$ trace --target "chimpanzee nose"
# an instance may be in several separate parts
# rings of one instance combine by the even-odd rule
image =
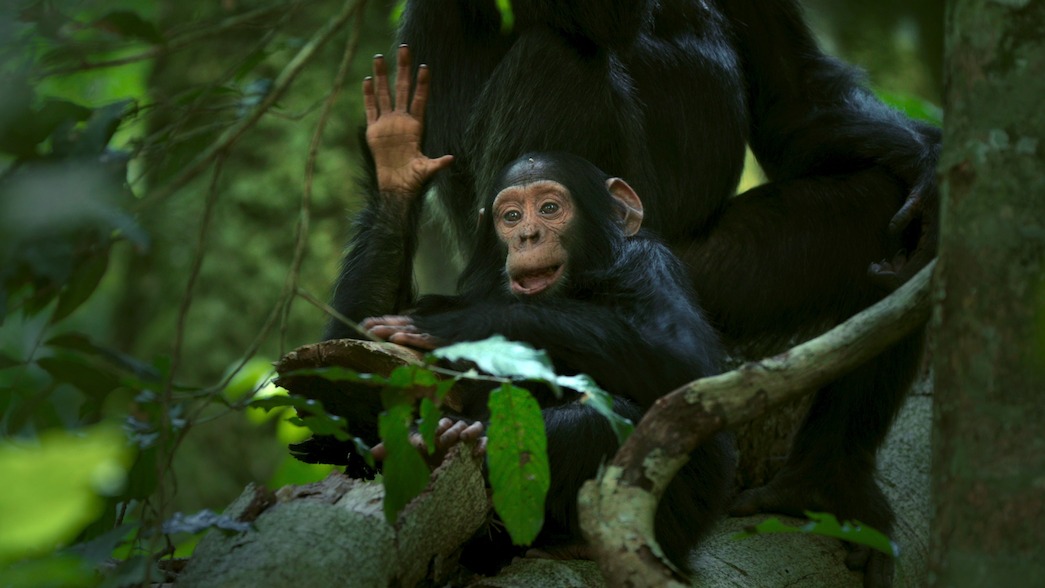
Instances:
[[[522,243],[531,242],[536,243],[541,238],[541,231],[539,225],[536,223],[528,223],[520,228],[519,236]]]

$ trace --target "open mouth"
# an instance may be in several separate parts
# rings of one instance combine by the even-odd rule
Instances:
[[[510,283],[511,289],[514,294],[529,296],[535,295],[546,290],[556,283],[563,273],[564,266],[562,264],[544,268],[540,268],[535,270],[522,272],[512,277]]]

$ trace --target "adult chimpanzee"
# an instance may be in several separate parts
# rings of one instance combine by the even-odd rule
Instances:
[[[610,177],[580,157],[564,153],[536,153],[523,156],[505,169],[486,198],[475,245],[457,296],[428,296],[415,301],[411,276],[422,191],[432,173],[449,164],[450,158],[428,159],[418,150],[429,73],[421,68],[410,112],[406,111],[410,86],[409,52],[400,48],[395,109],[391,103],[383,58],[375,58],[375,79],[364,83],[370,152],[369,199],[337,285],[334,306],[349,319],[362,320],[371,333],[394,342],[425,348],[499,334],[547,350],[559,373],[587,373],[614,396],[614,410],[636,422],[659,396],[718,369],[718,338],[694,303],[684,268],[662,243],[641,229],[642,203],[626,181]],[[545,527],[538,541],[566,555],[582,554],[576,509],[577,490],[618,447],[608,421],[574,396],[561,399],[537,389],[545,420],[551,475]],[[730,495],[735,458],[730,435],[722,434],[700,448],[667,489],[656,517],[656,535],[667,556],[681,569],[687,569],[687,553],[725,509]],[[443,445],[481,434],[481,426],[469,424],[488,418],[485,393],[462,397],[463,413],[454,417],[462,423],[443,431]],[[332,327],[331,336],[354,336],[353,329]],[[416,307],[409,316],[395,315]]]
[[[494,0],[410,0],[398,39],[412,46],[418,61],[437,68],[423,146],[426,153],[454,153],[457,163],[434,178],[440,203],[453,221],[458,242],[471,246],[479,207],[504,165],[527,151],[568,150],[613,175],[626,177],[645,199],[646,224],[682,258],[705,310],[728,344],[752,352],[771,350],[794,336],[807,336],[845,319],[875,301],[922,266],[935,251],[935,187],[933,176],[940,136],[937,129],[910,120],[879,103],[852,69],[821,53],[805,24],[796,0],[513,0],[514,27],[505,33]],[[742,494],[734,508],[736,513],[825,511],[890,532],[894,515],[874,479],[875,456],[916,369],[921,339],[913,336],[820,392],[796,436],[787,465],[768,486]],[[892,565],[889,557],[862,549],[854,551],[846,564],[866,568],[865,583],[876,587],[891,583]],[[735,197],[734,193],[748,143],[771,182]]]

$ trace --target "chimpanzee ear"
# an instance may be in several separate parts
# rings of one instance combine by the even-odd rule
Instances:
[[[638,232],[641,227],[644,214],[643,205],[639,197],[630,185],[622,179],[614,177],[606,180],[606,187],[615,200],[621,205],[618,209],[624,232],[626,236],[632,236]]]

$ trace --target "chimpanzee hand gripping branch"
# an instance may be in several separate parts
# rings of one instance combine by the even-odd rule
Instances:
[[[656,398],[686,383],[717,372],[720,353],[717,337],[694,302],[684,267],[663,244],[640,228],[644,208],[636,192],[621,178],[611,178],[584,159],[568,153],[529,153],[507,166],[485,201],[472,254],[461,279],[459,295],[414,297],[412,271],[422,194],[433,173],[452,164],[452,157],[426,158],[419,149],[429,78],[428,68],[420,67],[411,101],[410,51],[400,48],[393,106],[383,57],[374,58],[375,77],[364,82],[369,153],[369,198],[337,286],[336,309],[381,339],[423,349],[500,334],[547,351],[560,374],[586,373],[614,396],[614,411],[637,422]],[[540,388],[534,391],[544,415],[552,480],[546,502],[547,519],[538,542],[547,554],[584,555],[577,517],[577,490],[619,446],[607,419],[567,392],[561,399]],[[672,562],[686,570],[688,552],[725,511],[731,490],[735,460],[732,436],[724,433],[698,449],[666,491],[656,517],[657,539]],[[440,452],[459,440],[480,438],[487,413],[486,393],[472,391],[461,397],[462,411],[449,417],[440,428]],[[347,416],[355,434],[374,427],[357,427],[353,419],[377,419],[375,414]]]

